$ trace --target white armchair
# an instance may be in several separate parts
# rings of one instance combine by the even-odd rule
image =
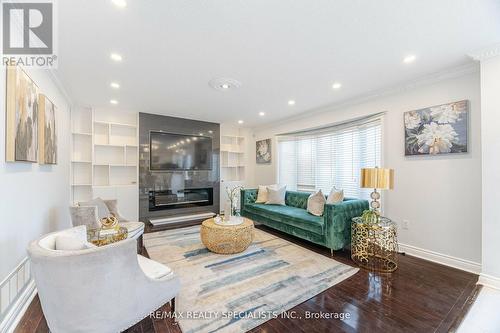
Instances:
[[[28,250],[31,261],[31,265],[43,312],[50,330],[55,333],[111,333],[120,332],[140,321],[166,303],[175,298],[180,288],[180,282],[176,275],[166,266],[136,254],[136,242],[132,238],[101,247],[95,247],[90,244],[84,250],[56,250],[57,235],[72,235],[86,243],[86,226],[81,226],[67,230],[46,235],[30,244]]]
[[[128,238],[138,239],[138,252],[140,252],[142,245],[142,234],[143,236],[145,226],[143,222],[132,222],[127,220],[123,217],[120,214],[117,207],[117,200],[103,200],[98,198],[87,202],[82,202],[75,206],[70,207],[70,213],[73,226],[85,225],[91,228],[100,228],[99,218],[113,215],[117,218],[121,226],[126,228],[128,232]]]

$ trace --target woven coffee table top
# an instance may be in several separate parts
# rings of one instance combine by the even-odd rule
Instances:
[[[215,222],[214,218],[211,218],[204,221],[202,223],[203,226],[208,228],[221,229],[226,230],[229,228],[233,228],[240,229],[244,228],[253,227],[254,224],[253,221],[247,218],[243,217],[240,217],[243,219],[243,223],[236,225],[229,225],[219,224],[215,223]]]

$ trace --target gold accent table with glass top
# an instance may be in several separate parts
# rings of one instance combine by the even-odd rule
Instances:
[[[101,232],[106,229],[98,228],[87,228],[87,237],[88,241],[97,246],[102,246],[114,243],[128,238],[128,230],[124,227],[118,226],[115,233],[111,233]]]
[[[381,272],[392,272],[396,270],[398,266],[398,255],[397,226],[394,222],[387,218],[383,217],[379,217],[378,221],[374,223],[367,223],[360,217],[356,217],[352,219],[351,234],[352,239],[351,244],[351,257],[354,262],[361,267],[369,270]]]
[[[253,221],[247,218],[241,217],[243,220],[242,224],[232,225],[217,224],[213,218],[203,221],[201,226],[200,233],[202,243],[212,252],[220,254],[232,254],[241,252],[248,248],[248,246],[252,243],[254,236],[254,225]]]

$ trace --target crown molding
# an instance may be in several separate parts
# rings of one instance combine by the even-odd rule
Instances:
[[[473,60],[478,61],[484,61],[497,56],[500,56],[500,44],[496,44],[486,48],[480,49],[472,52],[468,54]]]
[[[70,109],[74,107],[75,106],[74,101],[67,91],[64,85],[57,74],[55,70],[56,69],[51,68],[47,70],[53,82],[58,89],[66,100],[66,101],[69,105]]]
[[[299,120],[307,119],[314,115],[330,112],[365,103],[370,101],[411,90],[416,88],[429,85],[443,81],[468,75],[479,72],[479,64],[475,62],[469,62],[467,64],[432,73],[404,83],[377,90],[370,91],[364,94],[335,103],[308,110],[294,116],[289,117],[270,122],[266,124],[253,127],[252,131],[258,131],[287,123]]]

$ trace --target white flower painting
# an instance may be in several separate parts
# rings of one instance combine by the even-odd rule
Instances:
[[[259,164],[267,164],[271,163],[271,158],[272,154],[271,147],[271,139],[266,139],[264,140],[256,141],[256,163]]]
[[[467,152],[468,123],[468,101],[465,100],[408,112],[404,113],[405,135],[405,155],[432,155],[452,153],[463,153]]]

